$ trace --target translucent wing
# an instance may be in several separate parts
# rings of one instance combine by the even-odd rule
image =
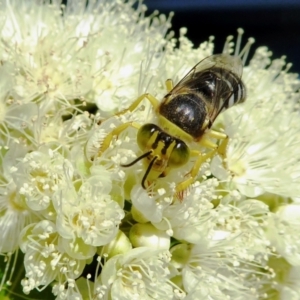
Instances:
[[[220,112],[241,101],[244,99],[245,87],[240,79],[242,75],[243,65],[241,59],[235,56],[231,56],[227,54],[219,54],[207,57],[194,66],[176,86],[170,91],[169,96],[176,96],[177,94],[192,93],[200,94],[201,99],[205,101],[207,108],[210,121],[209,127],[210,127]]]
[[[235,74],[241,79],[243,67],[242,62],[240,58],[236,56],[232,56],[228,54],[217,54],[205,58],[195,65],[176,85],[171,91],[170,94],[177,94],[183,92],[180,90],[185,90],[189,86],[197,86],[197,83],[201,85],[201,82],[199,82],[199,74],[203,71],[208,70],[214,67],[218,67],[229,71]]]

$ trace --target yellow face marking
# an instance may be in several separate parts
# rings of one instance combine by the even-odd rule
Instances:
[[[154,142],[152,143],[150,149],[152,149],[152,153],[148,156],[152,158],[151,159],[156,156],[157,158],[154,165],[153,164],[153,169],[164,171],[162,170],[167,166],[169,158],[176,144],[176,142],[174,141],[166,148],[164,141],[159,140],[157,146],[154,150],[153,146]],[[156,138],[157,136],[156,132],[152,135]],[[152,140],[152,136],[150,140],[149,141],[149,145]],[[166,153],[163,153],[163,150],[166,149]]]
[[[156,140],[159,132],[157,131],[155,131],[151,136],[146,145],[146,149],[150,150],[154,150],[153,149],[152,147]]]
[[[152,151],[147,157],[147,160],[143,160],[146,168],[146,173],[144,176],[143,181],[143,185],[145,179],[152,181],[155,180],[167,169],[169,158],[173,150],[176,145],[176,142],[174,141],[166,148],[166,146],[164,141],[160,140],[161,141],[158,141],[157,147],[153,148],[153,145],[158,135],[158,132],[154,132],[150,139],[149,140],[149,146]],[[163,153],[165,149],[166,149],[166,153]]]

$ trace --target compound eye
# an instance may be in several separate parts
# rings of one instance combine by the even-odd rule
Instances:
[[[154,124],[149,123],[144,125],[138,130],[137,137],[137,142],[141,150],[143,150],[146,148],[149,141],[154,132],[159,130],[159,127]]]
[[[187,163],[189,159],[190,155],[190,152],[188,146],[183,142],[178,142],[171,153],[171,156],[170,154],[168,165],[172,167],[179,167]]]

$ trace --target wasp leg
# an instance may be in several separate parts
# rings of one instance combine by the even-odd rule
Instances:
[[[174,87],[172,79],[167,79],[165,83],[168,94],[173,88]]]
[[[201,166],[207,159],[212,158],[215,154],[217,150],[218,149],[216,149],[204,154],[203,154],[199,151],[195,150],[191,151],[191,156],[198,156],[198,157],[189,173],[190,177],[187,179],[179,183],[176,187],[176,193],[179,193],[183,191],[189,187],[194,181],[198,173]]]
[[[180,194],[192,184],[197,176],[202,164],[208,159],[212,158],[217,154],[218,154],[224,159],[226,155],[226,150],[228,142],[228,137],[226,134],[211,130],[206,134],[212,137],[217,138],[222,140],[222,141],[219,146],[216,144],[212,142],[207,138],[205,138],[203,142],[201,139],[201,145],[205,146],[208,148],[214,149],[213,150],[205,154],[203,154],[199,151],[195,150],[191,151],[191,156],[198,156],[198,157],[193,166],[190,172],[188,173],[190,176],[189,178],[179,183],[176,187],[176,194]]]
[[[221,139],[223,140],[227,138],[227,135],[224,133],[216,131],[211,129],[212,130],[210,130],[204,135],[207,135],[212,138]]]
[[[129,122],[122,124],[115,128],[108,134],[107,134],[102,143],[98,153],[98,156],[102,156],[101,155],[109,146],[114,136],[118,136],[118,135],[129,127],[132,127],[138,129],[142,126],[141,125],[135,122]]]
[[[223,140],[218,147],[217,151],[220,156],[224,159],[226,158],[226,151],[229,139],[227,135],[226,138],[223,139]]]
[[[129,111],[131,112],[136,109],[141,102],[145,99],[146,99],[150,102],[154,109],[155,110],[159,105],[159,100],[158,100],[152,95],[148,93],[145,93],[137,98],[128,108],[116,114],[117,115],[121,115]]]
[[[220,144],[214,149],[217,149],[217,153],[224,159],[226,155],[226,150],[228,142],[228,136],[224,133],[219,132],[214,130],[211,130],[206,133],[206,134],[208,137],[215,138],[221,140]]]
[[[211,140],[204,136],[199,143],[201,146],[207,148],[212,149],[214,150],[218,148],[218,145],[215,143],[211,141]]]
[[[219,154],[221,154],[221,151],[226,152],[225,151],[226,149],[227,143],[226,141],[226,146],[223,142],[228,140],[228,138],[227,134],[213,130],[210,130],[204,134],[200,142],[200,145],[207,148],[213,149],[217,149]],[[219,146],[215,143],[210,140],[210,138],[214,138],[219,140],[223,140]],[[224,146],[222,147],[221,146],[223,145]],[[219,148],[222,148],[222,151],[221,149]],[[225,149],[223,149],[224,148],[225,147]]]

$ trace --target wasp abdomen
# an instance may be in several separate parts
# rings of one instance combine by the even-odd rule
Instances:
[[[181,94],[177,95],[170,101],[163,103],[162,104],[159,109],[159,113],[171,122],[196,139],[203,134],[202,129],[207,114],[205,102],[201,100],[197,94],[191,93],[186,94]]]
[[[245,86],[238,76],[234,73],[225,69],[215,67],[210,70],[206,72],[201,72],[200,79],[206,84],[204,84],[194,88],[199,92],[202,93],[209,104],[216,95],[215,94],[218,89],[220,101],[220,108],[226,109],[232,106],[237,103],[244,102],[246,95]],[[229,98],[227,102],[227,100],[228,96]]]

